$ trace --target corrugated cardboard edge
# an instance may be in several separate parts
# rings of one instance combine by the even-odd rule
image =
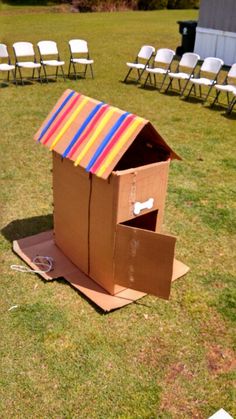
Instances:
[[[105,290],[77,268],[72,262],[70,262],[55,244],[53,238],[53,231],[51,230],[46,232],[14,241],[13,244],[13,251],[33,269],[39,269],[33,262],[32,264],[32,259],[39,254],[42,256],[52,256],[54,259],[55,270],[49,273],[41,273],[40,275],[46,280],[51,280],[63,277],[75,288],[83,294],[90,300],[104,311],[108,312],[127,305],[147,295],[144,293],[129,289],[124,290],[114,296],[111,295]]]
[[[83,294],[90,300],[106,312],[117,309],[132,303],[146,295],[145,293],[129,289],[128,288],[120,292],[114,296],[111,295],[81,271],[71,262],[65,256],[55,244],[53,237],[53,232],[52,230],[18,240],[13,241],[13,251],[33,269],[39,269],[32,261],[32,258],[39,254],[42,256],[50,256],[54,257],[55,266],[55,270],[47,274],[45,273],[39,274],[46,280],[50,280],[63,277],[75,288]],[[177,279],[186,274],[189,270],[187,266],[174,258],[172,282]]]

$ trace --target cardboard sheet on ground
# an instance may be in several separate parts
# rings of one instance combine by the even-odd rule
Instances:
[[[127,288],[119,292],[115,295],[111,295],[103,288],[86,275],[71,262],[55,244],[54,239],[53,230],[49,231],[21,239],[13,242],[13,250],[33,269],[38,269],[36,265],[31,260],[36,256],[49,256],[53,258],[54,262],[54,268],[51,272],[39,274],[46,280],[52,280],[61,277],[65,278],[69,283],[102,309],[107,312],[127,305],[141,298],[146,295],[145,293]],[[173,281],[184,275],[188,272],[189,268],[181,262],[175,259],[174,260],[172,278]]]

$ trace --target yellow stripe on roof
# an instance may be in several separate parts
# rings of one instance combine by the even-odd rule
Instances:
[[[97,127],[97,128],[94,133],[81,151],[76,160],[75,161],[75,166],[78,166],[81,161],[91,147],[94,143],[102,131],[113,115],[118,110],[115,108],[110,108],[105,115]]]
[[[130,137],[132,135],[139,125],[143,124],[144,119],[137,117],[127,129],[120,138],[119,140],[109,153],[104,163],[103,164],[96,173],[97,176],[101,177],[109,166],[113,163],[112,162],[122,148]]]
[[[72,114],[56,137],[53,142],[51,146],[50,145],[50,150],[54,150],[53,149],[66,131],[70,126],[77,116],[80,111],[82,110],[89,100],[89,98],[85,97],[87,98],[84,98],[76,109]]]

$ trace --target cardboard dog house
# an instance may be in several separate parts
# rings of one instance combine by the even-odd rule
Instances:
[[[55,262],[54,271],[42,275],[46,280],[62,276],[106,311],[128,304],[148,293],[168,300],[172,281],[185,274],[189,269],[174,257],[176,237],[162,233],[162,228],[170,160],[178,157],[154,128],[149,121],[70,90],[66,90],[53,109],[35,136],[35,140],[51,150],[53,158],[53,186],[54,230],[14,242],[14,250],[29,264],[33,266],[32,259],[37,254],[52,256]]]

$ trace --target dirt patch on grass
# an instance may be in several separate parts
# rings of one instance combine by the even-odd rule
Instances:
[[[227,373],[236,369],[236,360],[234,351],[230,349],[226,348],[221,348],[220,346],[216,345],[209,345],[207,353],[207,362],[208,368],[211,373],[216,375],[219,374],[223,373]]]
[[[168,413],[174,418],[195,418],[204,419],[200,411],[200,406],[202,406],[202,401],[196,399],[190,398],[186,391],[181,384],[181,380],[183,377],[191,380],[193,373],[187,369],[187,367],[182,363],[178,363],[176,364],[172,364],[169,368],[166,375],[165,383],[163,386],[163,392],[161,396],[160,411],[164,414]]]

